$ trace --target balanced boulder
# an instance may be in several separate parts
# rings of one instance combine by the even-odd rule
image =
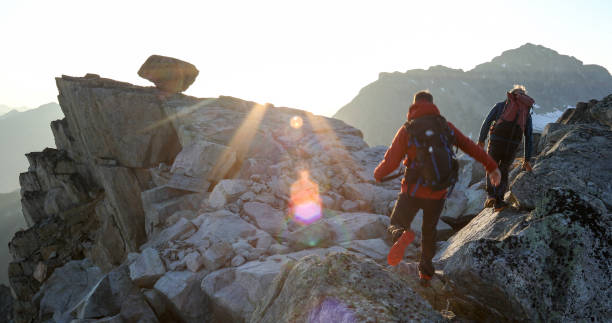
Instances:
[[[151,55],[145,62],[138,71],[138,75],[154,83],[157,88],[165,92],[172,93],[179,93],[185,91],[195,80],[199,72],[194,65],[184,61],[169,57],[157,55]]]

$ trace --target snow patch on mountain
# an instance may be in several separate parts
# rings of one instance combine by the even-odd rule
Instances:
[[[553,123],[563,114],[564,110],[554,110],[554,111],[543,113],[532,113],[533,129],[536,132],[541,132],[548,123]],[[570,106],[565,107],[567,108],[575,108]]]

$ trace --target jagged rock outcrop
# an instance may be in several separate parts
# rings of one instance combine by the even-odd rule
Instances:
[[[145,62],[138,71],[138,75],[154,83],[158,89],[168,93],[179,93],[185,91],[195,80],[199,72],[194,65],[187,62],[170,57],[155,55],[151,55]]]
[[[250,322],[394,322],[402,321],[429,322],[442,321],[442,316],[414,291],[407,287],[405,283],[400,277],[368,259],[345,253],[335,253],[323,258],[316,256],[307,257],[297,262],[290,262],[284,266],[282,272],[276,277],[272,286],[251,317]]]
[[[30,164],[30,168],[28,172],[20,174],[20,178],[23,210],[26,223],[31,226],[51,215],[59,214],[64,211],[86,203],[92,200],[91,195],[95,195],[96,187],[88,182],[85,176],[80,174],[81,168],[63,151],[48,148],[41,152],[34,152],[26,155]]]
[[[18,233],[11,243],[11,252],[15,260],[10,266],[11,284],[17,295],[17,311],[24,313],[24,319],[35,314],[36,310],[30,300],[42,282],[58,267],[73,259],[89,258],[102,269],[109,270],[123,262],[128,251],[134,251],[145,241],[144,214],[140,197],[141,192],[151,187],[151,174],[147,168],[172,160],[180,148],[174,127],[162,122],[166,118],[155,90],[137,87],[91,75],[81,78],[62,77],[57,79],[60,103],[66,118],[52,123],[57,149],[47,149],[40,153],[28,153],[29,171],[20,175],[22,204],[25,216],[30,228]]]
[[[38,316],[37,305],[31,301],[43,282],[53,273],[55,269],[62,266],[72,259],[81,259],[87,255],[94,259],[94,248],[87,248],[93,246],[95,233],[99,228],[99,223],[91,216],[94,212],[94,203],[89,203],[75,209],[71,209],[59,215],[44,219],[27,230],[16,233],[9,246],[14,261],[9,264],[9,280],[17,298],[15,305],[16,322],[28,321]],[[112,266],[112,262],[108,262],[106,266]]]
[[[585,195],[594,200],[594,203],[605,205],[608,210],[612,209],[612,151],[612,131],[609,116],[612,112],[612,95],[600,101],[593,100],[589,103],[578,103],[576,109],[570,109],[556,122],[546,126],[539,144],[540,151],[533,172],[523,172],[517,175],[511,185],[510,191],[513,199],[521,208],[533,209],[541,198],[548,188],[558,186],[572,189]]]
[[[149,288],[144,294],[157,317],[178,317],[186,321],[208,320],[208,309],[194,304],[210,296],[201,291],[200,282],[207,274],[228,268],[238,268],[269,257],[327,245],[344,244],[354,239],[368,240],[385,234],[385,223],[380,215],[360,213],[338,215],[345,201],[355,203],[354,211],[385,211],[397,193],[391,189],[375,186],[359,155],[368,148],[359,131],[337,120],[312,115],[299,110],[260,105],[229,97],[198,99],[177,94],[171,97],[159,95],[159,91],[88,75],[84,78],[58,77],[59,100],[66,118],[52,123],[58,149],[29,154],[30,170],[22,175],[22,203],[31,227],[16,235],[10,247],[15,260],[11,265],[11,283],[17,294],[17,321],[24,322],[41,320],[39,303],[30,302],[31,296],[49,300],[62,291],[51,286],[63,283],[47,278],[70,261],[86,258],[101,272],[115,272],[118,265],[130,268],[134,285]],[[333,240],[291,240],[287,237],[305,228],[289,214],[290,186],[297,178],[297,169],[308,169],[312,180],[320,187],[321,199],[328,202],[320,220],[329,224]],[[388,247],[384,241],[362,243],[357,249],[382,261],[380,248]],[[117,319],[128,314],[115,310],[104,313],[107,319]],[[288,121],[295,116],[304,120],[301,128],[293,129]],[[378,200],[374,201],[362,189],[375,191]],[[67,312],[63,309],[51,311],[63,315]],[[71,317],[86,320],[72,311]]]
[[[600,124],[604,126],[612,127],[612,94],[600,100],[591,100],[588,102],[579,102],[575,108],[567,109],[557,122],[563,124],[573,124],[596,123]]]
[[[463,292],[476,298],[509,320],[551,321],[606,321],[610,314],[612,289],[608,283],[612,277],[612,264],[609,253],[610,248],[612,217],[610,213],[593,204],[578,193],[568,189],[557,188],[548,190],[532,213],[516,213],[509,211],[498,213],[486,209],[466,227],[450,240],[448,245],[439,256],[445,276],[453,280]]]

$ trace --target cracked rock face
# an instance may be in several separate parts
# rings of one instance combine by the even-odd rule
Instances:
[[[532,213],[514,214],[509,211],[495,213],[485,210],[451,240],[447,248],[441,251],[440,261],[444,264],[444,274],[456,282],[465,293],[480,299],[508,319],[576,321],[604,320],[610,315],[612,289],[608,283],[612,277],[612,263],[610,256],[612,233],[610,229],[612,222],[611,214],[600,210],[580,194],[566,189],[557,188],[549,190]]]
[[[612,157],[612,98],[611,94],[600,101],[592,100],[588,103],[579,102],[574,109],[569,109],[554,123],[548,124],[543,131],[539,146],[540,153],[537,158],[533,172],[528,173],[524,172],[518,174],[511,184],[510,190],[512,197],[521,208],[533,209],[548,188],[559,186],[571,189],[584,194],[597,204],[603,204],[608,210],[612,210],[612,163],[609,162]]]
[[[440,314],[406,284],[398,275],[384,269],[373,261],[347,253],[334,253],[324,258],[313,256],[304,258],[299,261],[288,263],[276,278],[265,299],[260,303],[251,318],[250,322],[385,322],[409,321],[432,322],[442,320]]]
[[[539,155],[533,171],[520,173],[512,183],[510,189],[513,199],[523,208],[532,210],[548,188],[558,186],[572,189],[584,193],[606,205],[607,209],[612,209],[612,163],[608,162],[612,159],[612,131],[597,125],[586,124],[584,125],[572,125],[562,126],[557,132],[564,132],[556,142],[550,148]]]

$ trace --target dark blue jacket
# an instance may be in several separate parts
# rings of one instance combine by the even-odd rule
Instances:
[[[484,142],[488,135],[491,123],[499,119],[503,112],[506,101],[503,101],[496,104],[491,110],[486,118],[483,123],[480,131],[479,142]],[[533,138],[532,133],[533,131],[531,114],[528,114],[525,126],[524,133],[525,140],[524,141],[524,155],[527,159],[531,158],[532,154],[532,148]]]

